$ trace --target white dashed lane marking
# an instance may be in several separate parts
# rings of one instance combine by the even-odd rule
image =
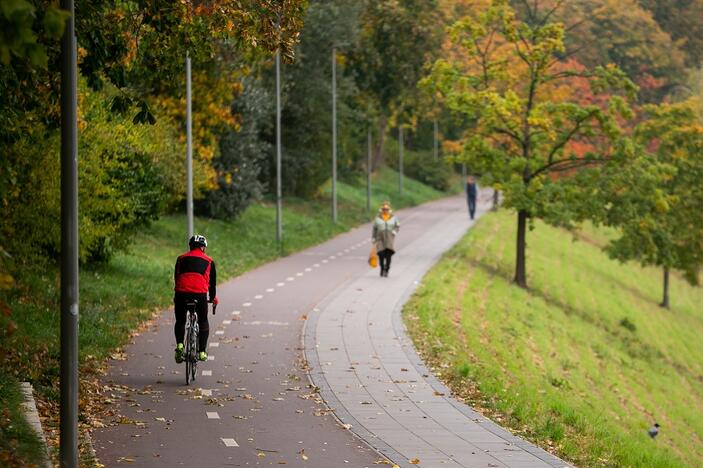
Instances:
[[[282,287],[286,285],[284,284],[286,283],[281,282],[277,283],[278,288],[279,287]]]
[[[296,272],[296,276],[301,277],[303,276],[303,273],[302,272],[298,272],[297,274]]]
[[[206,412],[207,418],[210,419],[220,419],[220,417],[218,413],[216,412]]]
[[[227,319],[222,321],[223,325],[227,325],[231,324],[231,320]]]
[[[216,358],[212,355],[208,355],[208,361],[212,361]]]
[[[309,267],[304,270],[307,272],[311,272],[312,270],[312,268],[309,268]]]
[[[286,280],[290,282],[294,281],[296,279],[293,277],[288,277]]]
[[[231,438],[221,438],[222,441],[226,447],[239,447],[239,446],[235,439]]]
[[[212,390],[210,389],[201,389],[201,394],[204,396],[212,396]]]
[[[212,376],[212,371],[210,370],[203,370],[201,375],[204,376]]]
[[[272,321],[252,321],[250,322],[243,322],[243,325],[251,325],[255,326],[260,325],[281,326],[288,326],[289,324],[288,322]]]
[[[322,262],[323,263],[328,263],[328,260],[327,259],[323,259]]]
[[[265,290],[267,291],[265,292],[271,293],[275,291],[275,289],[273,288],[269,288]]]
[[[222,330],[217,330],[215,333],[215,335],[223,335],[224,333],[224,331]]]
[[[256,295],[254,298],[257,300],[259,300],[263,298],[263,295]]]
[[[214,342],[209,344],[210,347],[219,347],[220,342]]]
[[[314,267],[320,267],[320,265],[321,264],[317,263],[312,266]]]
[[[250,307],[252,304],[250,302],[246,302],[241,305],[244,307]]]

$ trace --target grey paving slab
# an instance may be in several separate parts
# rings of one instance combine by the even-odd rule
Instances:
[[[569,466],[566,462],[517,437],[450,396],[451,392],[432,375],[419,358],[405,332],[400,315],[402,306],[428,270],[471,226],[462,197],[457,197],[426,205],[414,210],[411,217],[401,220],[402,228],[397,240],[397,252],[393,259],[390,278],[380,278],[376,269],[352,278],[316,306],[315,312],[305,325],[305,355],[312,367],[311,378],[339,419],[351,424],[354,433],[400,466],[415,466],[418,459],[421,466],[510,467]],[[479,203],[479,216],[487,209],[486,202]]]

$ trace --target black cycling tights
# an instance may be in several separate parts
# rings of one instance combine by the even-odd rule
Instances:
[[[199,336],[198,351],[205,351],[207,347],[207,343],[209,334],[208,309],[207,302],[207,295],[181,293],[177,293],[174,299],[176,322],[175,320],[174,330],[177,343],[184,343],[186,318],[187,310],[186,305],[189,300],[198,300],[197,309],[199,329]]]

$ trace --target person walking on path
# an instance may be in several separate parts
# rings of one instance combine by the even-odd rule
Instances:
[[[478,190],[475,177],[473,176],[468,176],[466,182],[466,192],[470,217],[473,220],[475,216],[477,196]]]
[[[395,252],[394,247],[394,240],[400,228],[400,224],[397,218],[393,213],[391,209],[390,203],[386,201],[380,207],[378,214],[373,223],[372,239],[375,243],[380,265],[380,276],[384,277],[388,277],[391,262],[391,258]]]
[[[177,363],[183,362],[184,354],[184,340],[187,309],[187,303],[191,301],[197,301],[197,311],[199,330],[198,359],[202,361],[207,360],[207,342],[209,333],[208,310],[207,302],[212,302],[215,306],[219,302],[216,293],[216,269],[214,260],[206,255],[207,241],[203,235],[193,235],[189,241],[189,251],[179,256],[176,262],[174,278],[175,286],[174,304],[175,312],[175,324],[174,329],[177,346],[175,352],[175,359]]]

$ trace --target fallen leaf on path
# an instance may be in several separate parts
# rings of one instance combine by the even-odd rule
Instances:
[[[302,459],[306,461],[307,459],[308,461],[308,457],[305,453],[305,450],[303,449],[301,449],[298,453],[300,454]]]
[[[416,465],[420,464],[420,460],[417,458],[415,458],[411,460],[410,459],[409,463],[415,465]]]

